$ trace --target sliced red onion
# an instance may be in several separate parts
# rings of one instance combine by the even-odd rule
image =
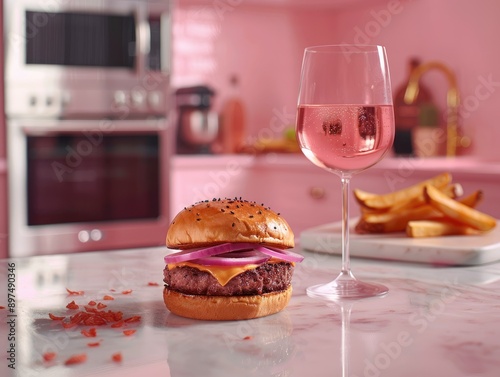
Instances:
[[[164,259],[166,264],[173,263],[177,263],[191,261],[202,264],[210,265],[230,265],[259,264],[265,262],[253,262],[260,260],[268,261],[269,257],[274,257],[289,262],[301,262],[305,257],[291,251],[263,246],[253,243],[226,243],[206,248],[201,248],[185,250],[168,255]],[[216,256],[218,256],[218,260],[212,261]],[[222,258],[221,254],[225,254]],[[247,262],[245,258],[249,258]]]
[[[270,248],[266,246],[257,246],[255,249],[259,251],[272,257],[273,257],[289,262],[300,262],[305,258],[301,255],[287,250],[274,248]]]
[[[189,249],[174,253],[166,256],[164,259],[166,264],[173,263],[177,263],[189,261],[195,259],[203,258],[239,250],[244,250],[255,247],[255,244],[245,243],[225,243],[222,244],[206,248]]]

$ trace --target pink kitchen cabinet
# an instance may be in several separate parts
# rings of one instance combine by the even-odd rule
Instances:
[[[171,215],[173,216],[184,207],[201,200],[209,200],[227,197],[238,197],[263,204],[280,213],[289,223],[296,235],[310,227],[340,220],[341,215],[340,198],[341,185],[338,177],[314,166],[301,155],[289,155],[237,156],[236,155],[199,157],[175,157],[172,170],[172,198]],[[352,214],[359,213],[353,202]]]
[[[241,197],[246,200],[259,202],[282,214],[298,237],[304,229],[341,220],[341,187],[339,178],[333,174],[316,167],[301,154],[269,154],[267,155],[174,156],[172,169],[171,212],[172,217],[184,207],[201,200],[209,200],[227,197]],[[500,219],[500,163],[485,161],[479,161],[469,158],[458,158],[454,160],[438,159],[422,159],[386,158],[375,166],[354,176],[351,183],[351,191],[356,188],[375,193],[385,193],[404,188],[446,171],[452,173],[454,182],[461,183],[465,194],[481,189],[485,199],[479,204],[478,209]],[[351,218],[359,217],[359,207],[351,194],[350,209]]]

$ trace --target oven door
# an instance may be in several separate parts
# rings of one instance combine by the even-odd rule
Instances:
[[[7,126],[9,141],[8,159],[9,163],[10,256],[19,256],[140,247],[163,246],[169,219],[169,161],[171,145],[166,119],[155,120],[47,121],[9,120]]]

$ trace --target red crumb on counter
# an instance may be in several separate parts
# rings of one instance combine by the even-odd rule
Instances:
[[[242,339],[245,340],[249,340],[253,338],[250,336],[246,336]]]
[[[76,304],[74,300],[73,301],[68,304],[67,304],[66,308],[74,310],[77,309],[79,309],[79,305]]]
[[[122,320],[121,320],[117,322],[112,324],[111,325],[112,328],[116,328],[123,327],[123,325],[126,323]]]
[[[90,347],[96,347],[100,346],[100,341],[98,342],[87,343],[87,346]]]
[[[103,298],[103,300],[114,300],[114,297],[107,295],[106,294]]]
[[[148,284],[146,285],[151,286],[158,286],[160,285],[156,282],[148,282]]]
[[[66,291],[67,291],[69,295],[84,295],[84,291],[74,291],[67,288],[66,287]]]
[[[135,332],[136,334],[136,330],[134,329],[130,329],[128,330],[124,330],[123,333],[125,336],[130,336],[134,334]]]
[[[141,320],[141,316],[135,315],[137,316],[133,316],[128,318],[124,320],[126,323],[130,323],[137,322]]]
[[[122,356],[121,352],[117,352],[112,355],[112,360],[115,362],[121,362],[122,360]]]
[[[56,356],[56,353],[54,352],[47,352],[42,355],[44,356],[42,356],[45,362],[49,362],[54,360]]]
[[[64,364],[66,365],[70,365],[79,364],[87,361],[87,356],[84,352],[84,354],[77,354],[73,355],[66,360]]]
[[[50,313],[48,314],[50,319],[55,320],[63,320],[66,318],[63,316],[55,316],[54,314]]]
[[[85,336],[86,337],[96,337],[97,333],[95,328],[92,328],[88,330],[85,329],[81,330],[81,334]]]
[[[130,289],[122,291],[122,294],[129,294],[133,292],[131,291],[133,290]]]
[[[107,307],[107,305],[99,302],[97,305],[98,310],[99,309],[103,309]]]
[[[88,302],[88,306],[95,306],[98,304],[94,301],[92,300]]]

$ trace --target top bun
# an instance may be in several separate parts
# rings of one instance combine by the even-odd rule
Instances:
[[[236,199],[216,199],[199,202],[180,211],[173,220],[167,232],[166,243],[168,248],[184,249],[209,246],[222,243],[235,242],[244,242],[257,243],[284,248],[294,247],[294,235],[288,223],[277,213],[268,208],[253,202]]]

